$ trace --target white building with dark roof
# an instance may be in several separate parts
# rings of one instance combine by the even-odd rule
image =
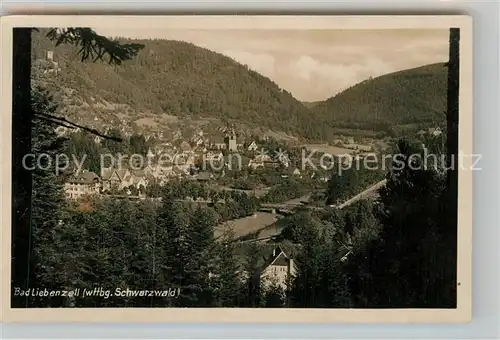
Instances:
[[[269,284],[275,283],[281,286],[286,291],[288,280],[296,275],[297,269],[293,259],[292,259],[291,255],[286,253],[281,246],[277,246],[273,251],[272,256],[270,256],[267,262],[264,266],[261,275],[261,280],[264,289]]]
[[[72,199],[77,199],[83,196],[91,195],[95,195],[99,194],[101,185],[99,176],[93,172],[89,172],[88,170],[83,170],[80,174],[76,174],[68,178],[64,186],[65,193],[67,198]]]

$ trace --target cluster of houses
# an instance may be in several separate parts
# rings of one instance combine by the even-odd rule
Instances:
[[[203,179],[205,175],[201,172],[191,177],[191,164],[181,160],[178,165],[168,164],[160,166],[149,164],[144,168],[137,170],[129,168],[126,165],[118,167],[101,168],[100,176],[88,170],[82,170],[81,173],[72,175],[66,180],[65,187],[66,197],[70,199],[77,199],[85,195],[104,194],[115,192],[124,192],[129,195],[133,195],[144,196],[147,185],[156,184],[162,186],[170,180],[176,178],[190,177],[194,179]]]
[[[115,192],[126,193],[130,195],[145,195],[146,188],[152,184],[162,186],[174,179],[185,178],[202,181],[213,179],[215,172],[224,177],[226,170],[240,170],[244,168],[256,169],[277,168],[284,168],[283,177],[295,176],[301,178],[307,175],[304,171],[292,165],[293,163],[285,152],[273,155],[263,152],[256,141],[248,143],[238,143],[237,135],[234,129],[224,130],[225,137],[220,140],[213,138],[207,138],[201,130],[195,132],[190,140],[179,140],[175,142],[162,141],[151,146],[146,155],[147,161],[139,170],[134,170],[126,164],[116,167],[102,168],[99,175],[89,171],[84,171],[79,175],[70,177],[66,183],[66,193],[68,198],[77,199],[84,195]],[[364,146],[357,144],[355,150],[341,149],[344,151],[354,155],[353,160],[375,155],[371,145]],[[326,165],[321,163],[322,171],[313,171],[310,177],[326,182],[329,178]]]
[[[223,145],[211,140],[209,145],[205,144],[202,132],[195,134],[190,143],[185,141],[175,146],[170,142],[160,143],[149,149],[146,156],[147,160],[146,165],[137,170],[127,164],[105,168],[101,168],[100,174],[85,170],[68,178],[65,184],[66,197],[70,199],[77,199],[85,195],[102,194],[113,192],[125,192],[130,195],[145,195],[146,188],[151,184],[164,185],[172,179],[185,178],[203,181],[211,179],[213,176],[210,170],[220,170],[223,177],[225,169],[235,170],[239,167],[248,167],[253,169],[262,168],[275,168],[280,167],[289,168],[290,160],[284,153],[274,158],[266,154],[258,154],[251,158],[240,155],[237,151],[256,151],[260,148],[255,141],[245,145],[238,144],[235,131],[231,130],[226,136]],[[290,170],[290,175],[301,175],[298,169]],[[215,167],[207,170],[207,165]]]
[[[435,127],[433,128],[429,128],[425,130],[419,130],[417,133],[417,135],[421,136],[428,135],[435,137],[436,137],[440,136],[443,132],[442,131],[439,127]]]
[[[144,190],[147,185],[147,180],[145,176],[141,176],[127,169],[102,169],[100,176],[93,172],[87,170],[83,170],[79,173],[75,173],[67,179],[64,185],[65,194],[68,199],[78,199],[84,196],[95,195],[99,195],[107,191],[112,191],[113,189],[120,190],[127,188],[133,187]],[[129,190],[129,194],[133,193]]]

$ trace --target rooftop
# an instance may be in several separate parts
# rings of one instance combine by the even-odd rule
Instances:
[[[67,181],[68,183],[83,184],[90,184],[95,183],[100,181],[99,176],[93,172],[89,172],[88,170],[84,170],[79,174],[74,174],[73,176],[69,177]]]

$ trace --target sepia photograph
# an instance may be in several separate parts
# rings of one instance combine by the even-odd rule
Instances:
[[[11,162],[2,179],[9,191],[3,192],[4,266],[3,310],[37,318],[50,309],[55,321],[81,309],[88,318],[108,310],[118,322],[119,310],[126,309],[130,319],[139,310],[171,317],[182,315],[183,321],[220,321],[301,322],[345,320],[351,312],[364,311],[374,314],[352,314],[353,322],[376,321],[469,320],[471,311],[472,172],[480,170],[481,156],[472,153],[472,40],[470,18],[464,16],[402,17],[271,17],[259,16],[95,17],[2,18],[2,68],[4,120],[13,123],[3,125],[4,153]],[[405,316],[407,309],[421,314]]]

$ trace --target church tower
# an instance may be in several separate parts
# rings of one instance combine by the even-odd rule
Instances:
[[[226,141],[227,146],[227,150],[230,152],[236,152],[237,150],[237,138],[236,133],[234,128],[231,128],[229,131],[227,138],[227,143]]]

